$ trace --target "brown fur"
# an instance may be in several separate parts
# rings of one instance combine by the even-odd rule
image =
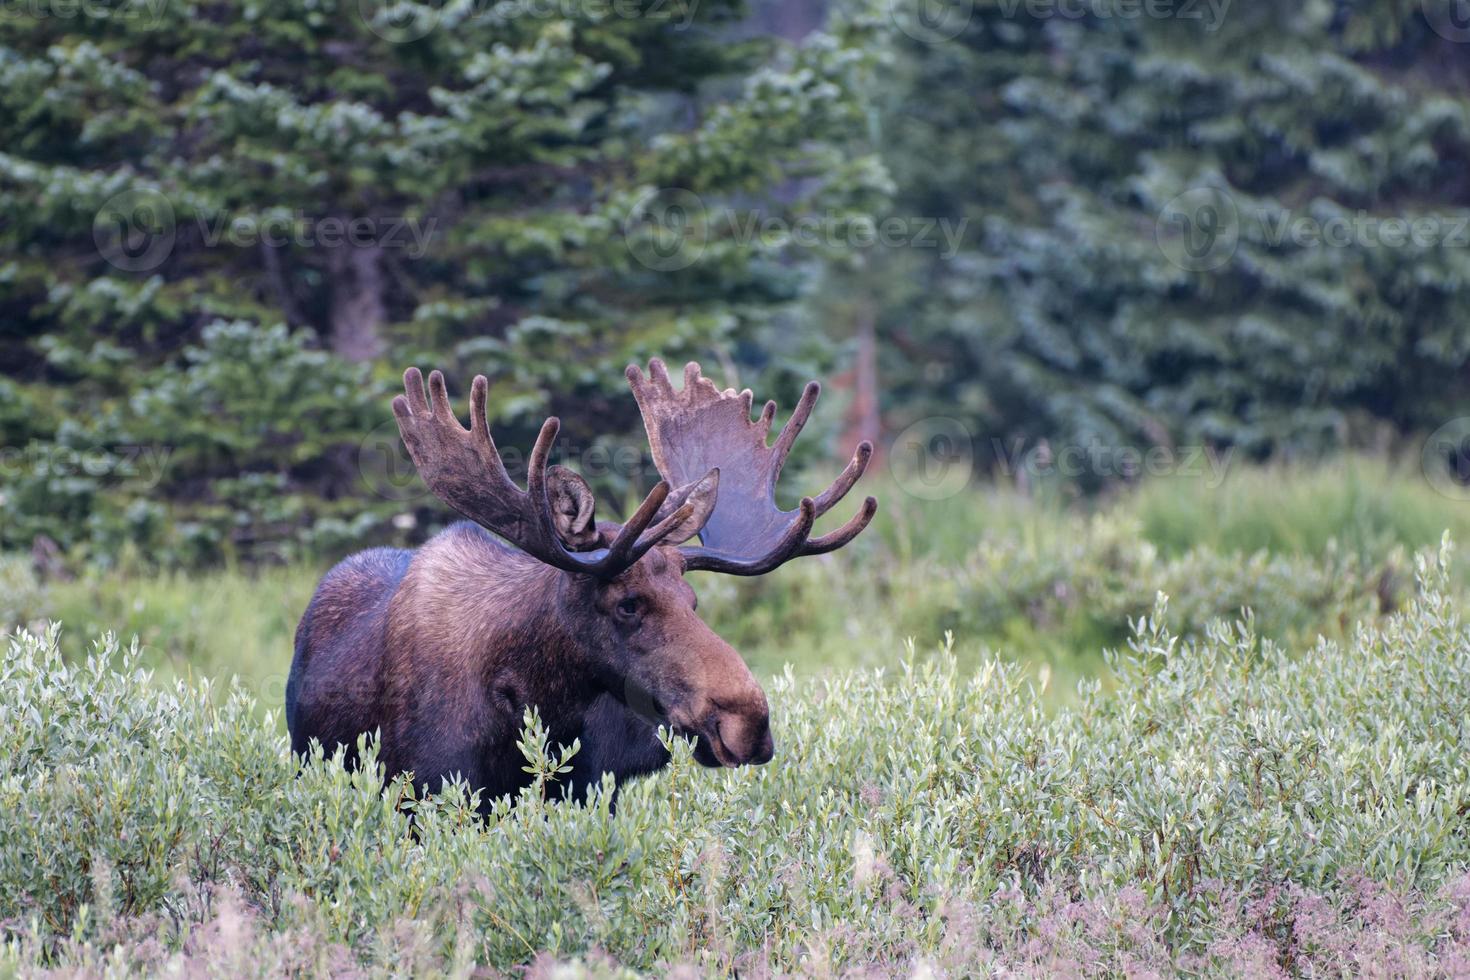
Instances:
[[[675,547],[658,547],[610,582],[553,568],[505,545],[476,525],[460,522],[412,553],[381,549],[349,558],[326,576],[302,621],[286,701],[294,749],[304,753],[312,740],[351,747],[359,733],[380,730],[379,757],[389,774],[410,770],[419,785],[433,790],[446,778],[459,773],[488,800],[525,785],[524,761],[515,746],[526,707],[536,705],[555,743],[582,739],[584,755],[573,778],[581,789],[608,771],[621,778],[658,768],[666,757],[653,732],[657,721],[699,738],[695,756],[708,765],[766,762],[772,752],[765,696],[739,656],[697,617],[693,590],[682,578],[683,560]],[[624,599],[638,602],[636,624],[618,610]],[[600,537],[615,535],[618,525],[599,525]]]

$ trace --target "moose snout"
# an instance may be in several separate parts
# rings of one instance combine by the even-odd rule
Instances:
[[[774,756],[774,741],[770,730],[768,709],[762,696],[758,704],[735,710],[716,708],[707,727],[707,737],[716,760],[722,765],[731,767],[749,764],[763,765]]]

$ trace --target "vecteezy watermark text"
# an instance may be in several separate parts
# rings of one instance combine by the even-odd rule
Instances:
[[[1219,29],[1231,6],[1232,0],[998,0],[997,6],[1008,20],[1023,15],[1037,20],[1054,19],[1136,20],[1140,19],[1198,21],[1208,31]]]
[[[1037,21],[1058,20],[1172,20],[1198,23],[1207,32],[1218,30],[1227,15],[1233,0],[999,0],[986,8],[986,17],[1015,21],[1023,18]],[[976,13],[976,0],[888,0],[889,17],[901,31],[918,41],[934,44],[952,40],[968,28]]]
[[[437,227],[437,218],[413,216],[311,216],[301,210],[272,209],[241,214],[222,212],[195,215],[191,222],[181,224],[169,196],[150,188],[123,192],[108,200],[93,218],[93,239],[99,253],[112,266],[130,272],[150,271],[161,265],[173,252],[182,231],[192,225],[194,233],[206,249],[224,246],[240,248],[297,246],[303,248],[375,248],[403,250],[410,258],[422,258]]]
[[[1053,474],[1069,479],[1093,478],[1105,481],[1131,481],[1146,477],[1179,477],[1203,480],[1206,488],[1215,489],[1222,484],[1230,468],[1235,451],[1234,447],[1194,446],[1173,447],[1157,445],[1145,448],[1109,444],[1100,440],[1052,445],[1048,440],[1032,443],[1023,438],[1006,441],[997,437],[990,442],[1001,474],[1011,477],[1024,473],[1035,478]]]
[[[1147,477],[1171,477],[1200,480],[1211,490],[1223,484],[1234,459],[1235,447],[1158,445],[1147,447],[1111,444],[1099,439],[1070,442],[992,437],[988,444],[997,475],[1029,484],[1052,478],[1103,483],[1131,482]],[[928,417],[908,426],[892,440],[885,456],[896,486],[915,497],[929,501],[949,498],[967,489],[976,473],[977,440],[962,420],[946,417]]]
[[[813,213],[791,218],[762,214],[758,210],[710,207],[697,195],[680,187],[651,190],[640,197],[625,216],[623,227],[625,242],[638,263],[657,271],[677,271],[694,265],[714,242],[772,251],[788,248],[854,250],[880,248],[938,249],[941,259],[949,260],[958,252],[969,224],[969,218],[890,216],[878,219],[838,212]]]
[[[146,488],[158,487],[164,478],[173,452],[172,447],[155,445],[120,445],[79,448],[38,442],[22,446],[0,446],[0,482],[9,482],[36,475],[54,476],[83,476],[98,479],[114,478],[134,481]]]
[[[200,222],[200,232],[206,247],[216,247],[222,243],[236,247],[252,247],[263,244],[272,247],[287,246],[333,248],[347,246],[361,248],[371,247],[403,249],[410,258],[422,257],[435,230],[437,218],[397,217],[311,217],[301,211],[234,217],[220,215]]]
[[[1193,188],[1170,200],[1159,213],[1156,223],[1156,242],[1168,261],[1188,271],[1207,271],[1223,267],[1235,253],[1242,238],[1272,249],[1291,247],[1297,249],[1461,249],[1470,248],[1470,212],[1408,216],[1376,215],[1363,210],[1343,214],[1322,210],[1303,212],[1277,208],[1239,208],[1232,194],[1216,187]]]
[[[91,20],[117,22],[130,22],[141,21],[145,31],[160,27],[169,0],[0,0],[0,23],[11,21],[37,22],[48,19],[63,20]]]

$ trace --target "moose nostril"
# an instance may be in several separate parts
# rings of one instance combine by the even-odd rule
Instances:
[[[745,718],[746,739],[743,749],[743,764],[763,765],[774,756],[774,744],[769,725],[769,716],[764,714],[754,718]]]
[[[768,726],[766,726],[755,748],[751,761],[757,765],[762,765],[770,761],[774,755],[774,742]]]

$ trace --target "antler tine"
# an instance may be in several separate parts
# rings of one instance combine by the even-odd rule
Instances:
[[[529,458],[527,475],[528,491],[534,501],[546,500],[545,486],[547,469],[552,447],[559,433],[560,421],[558,417],[550,416],[544,421]]]
[[[871,442],[864,440],[858,446],[852,459],[844,470],[830,486],[815,498],[817,516],[821,517],[845,496],[865,471],[873,453],[873,447]]]
[[[546,473],[552,447],[559,432],[560,424],[559,418],[552,416],[544,421],[528,460],[527,479],[527,492],[531,513],[541,544],[551,552],[554,564],[561,564],[571,558],[571,553],[561,545],[554,528],[549,497],[546,487]]]
[[[405,370],[403,377],[405,396],[400,396],[394,399],[395,406],[402,399],[406,407],[415,412],[428,412],[428,403],[424,393],[424,384],[422,375],[418,367],[411,367]]]
[[[665,362],[658,358],[653,358],[650,362],[650,377],[654,386],[663,392],[672,393],[673,389],[671,380]]]
[[[608,548],[606,560],[610,562],[624,560],[632,555],[640,537],[656,515],[668,495],[670,488],[666,481],[660,480],[629,519],[624,524]],[[654,535],[649,535],[651,548]]]
[[[445,382],[444,376],[440,370],[431,370],[428,381],[430,406],[433,413],[442,419],[458,421],[450,403]]]
[[[810,381],[805,387],[796,407],[779,434],[772,448],[775,464],[772,471],[774,480],[777,476],[797,437],[807,421],[820,394],[821,386],[818,381]]]
[[[777,403],[773,400],[769,400],[765,403],[760,417],[758,421],[758,425],[763,439],[768,435],[772,424],[777,407]]]
[[[489,429],[487,417],[487,409],[488,379],[483,375],[476,375],[471,385],[471,432],[478,440],[482,440],[498,458],[498,450]]]
[[[689,518],[695,511],[694,505],[686,504],[678,508],[636,540],[628,556],[629,563],[636,563],[653,547],[659,544],[669,532]]]
[[[843,526],[825,535],[807,541],[800,553],[805,556],[818,555],[842,548],[856,538],[868,525],[877,511],[877,501],[875,497],[868,496],[859,512]]]

